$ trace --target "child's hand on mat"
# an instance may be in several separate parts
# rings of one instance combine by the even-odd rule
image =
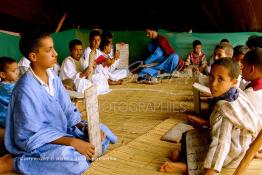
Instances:
[[[71,144],[71,146],[72,146],[81,154],[85,156],[86,156],[86,158],[91,160],[91,159],[94,154],[94,149],[95,149],[93,145],[88,142],[78,139],[74,138]]]

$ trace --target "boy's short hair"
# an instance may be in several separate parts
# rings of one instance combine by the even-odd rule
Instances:
[[[69,42],[69,48],[71,52],[73,48],[77,45],[82,45],[82,42],[80,40],[76,39],[72,40]]]
[[[255,35],[251,35],[246,42],[246,46],[247,45],[249,49],[253,49],[259,47],[257,48],[262,48],[262,36]]]
[[[101,39],[104,40],[109,40],[113,38],[113,34],[111,32],[107,31],[103,31],[101,35]]]
[[[29,59],[30,59],[29,56],[30,52],[36,52],[40,46],[40,40],[46,37],[50,37],[51,36],[50,33],[44,31],[38,30],[34,30],[23,34],[19,42],[19,48],[22,55]]]
[[[229,73],[229,76],[233,79],[237,79],[240,73],[240,67],[238,62],[229,57],[223,57],[225,58],[221,58],[217,60],[215,60],[211,67],[211,68],[217,65],[219,65],[223,66],[228,69]]]
[[[192,44],[193,44],[193,48],[194,48],[198,45],[202,45],[201,41],[197,40],[194,40]]]
[[[0,57],[0,72],[5,72],[6,70],[6,66],[7,64],[11,64],[15,62],[16,62],[16,60],[12,58],[8,57]]]
[[[98,30],[92,30],[89,35],[89,41],[92,41],[95,36],[100,36],[101,38],[101,32]]]
[[[233,49],[232,45],[227,43],[221,43],[217,45],[216,44],[215,51],[217,49],[221,49],[225,51],[225,53],[228,57],[232,57],[233,55],[234,50]]]
[[[245,55],[249,50],[249,48],[247,46],[243,45],[238,45],[234,47],[234,51],[233,56],[241,55]]]
[[[262,48],[258,48],[251,50],[245,54],[244,59],[244,63],[245,61],[248,65],[252,65],[258,68],[261,73],[262,73]]]
[[[230,41],[228,39],[224,38],[220,40],[220,43],[230,43]]]

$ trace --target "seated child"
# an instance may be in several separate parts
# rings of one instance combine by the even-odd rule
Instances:
[[[7,110],[10,98],[11,98],[12,91],[14,87],[16,81],[18,80],[19,76],[19,71],[17,61],[9,57],[0,57],[0,79],[1,77],[0,86],[0,127],[6,128],[5,127],[5,123]]]
[[[165,36],[160,35],[157,28],[153,26],[147,27],[146,34],[146,35],[149,39],[150,37],[150,42],[148,43],[148,47],[149,55],[144,62],[144,64],[148,64],[157,63],[157,64],[151,67],[144,68],[139,72],[137,80],[138,83],[145,82],[152,82],[157,83],[159,82],[157,78],[160,72],[161,73],[167,73],[172,74],[174,70],[175,71],[180,71],[184,69],[185,65],[184,61],[181,59],[168,40]]]
[[[192,51],[188,54],[187,59],[185,63],[185,65],[190,66],[188,65],[192,65],[194,66],[194,70],[201,72],[202,72],[206,69],[207,65],[206,57],[204,52],[202,50],[202,44],[199,40],[195,40],[194,42],[193,40],[193,51]]]
[[[17,62],[13,59],[8,57],[0,57],[0,75],[1,79],[0,84],[0,150],[0,155],[1,157],[4,153],[5,154],[4,156],[0,158],[0,174],[2,168],[3,172],[8,172],[10,166],[7,165],[13,164],[12,163],[12,157],[10,154],[6,154],[4,146],[4,138],[6,118],[8,106],[11,96],[11,94],[15,84],[19,77],[19,71]]]
[[[232,58],[234,50],[233,49],[232,45],[225,43],[220,44],[216,45],[213,56],[212,57],[209,61],[209,64],[206,69],[206,73],[209,74],[211,67],[211,66],[215,60],[219,59],[220,58],[226,57],[230,57]]]
[[[96,60],[102,53],[99,49],[99,48],[101,41],[101,32],[97,30],[92,30],[89,35],[89,46],[85,49],[84,54],[84,61],[83,68],[87,70],[89,73],[87,77],[97,88],[97,94],[99,95],[108,93],[112,91],[109,87],[108,80],[105,76],[100,70],[96,70]]]
[[[128,73],[129,72],[125,69],[117,69],[113,71],[111,70],[110,72],[110,67],[114,64],[117,59],[112,59],[108,56],[110,53],[112,49],[112,42],[109,40],[103,40],[100,44],[100,46],[99,46],[102,53],[96,60],[97,65],[98,64],[102,64],[102,68],[98,66],[96,71],[101,68],[103,73],[108,80],[108,82],[110,85],[115,84],[121,84],[122,80],[123,79],[127,77]]]
[[[129,70],[127,69],[121,68],[121,69],[119,68],[120,64],[120,52],[119,50],[115,50],[113,46],[113,34],[111,32],[107,31],[103,31],[101,35],[101,42],[99,47],[100,47],[101,52],[114,61],[112,65],[108,67],[109,72],[113,73],[114,74],[119,74],[120,71],[123,77],[124,76],[125,79],[129,74]],[[107,42],[111,43],[111,49],[109,52],[107,49],[106,54],[103,50],[102,47],[104,47]],[[110,81],[110,83],[115,83],[112,81]]]
[[[15,85],[15,82],[18,80],[19,76],[19,71],[17,61],[9,57],[0,57],[0,79],[1,77],[0,86],[0,150],[0,156],[3,154],[5,154],[4,147],[4,134],[6,119],[7,111],[9,102],[11,97],[12,91]]]
[[[257,48],[248,52],[244,57],[243,62],[242,61],[243,65],[242,75],[245,80],[250,82],[246,87],[244,91],[247,95],[249,99],[254,106],[261,118],[262,116],[262,102],[261,104],[262,98],[262,48]],[[262,158],[261,150],[260,149],[260,154],[257,155],[258,158]]]
[[[70,56],[67,57],[63,60],[59,76],[62,80],[71,79],[74,83],[75,89],[77,92],[81,92],[83,93],[85,89],[89,88],[92,84],[92,82],[91,81],[87,79],[89,73],[87,69],[83,69],[84,59],[82,56],[83,56],[83,46],[81,41],[76,39],[69,41],[69,44]]]
[[[94,153],[94,146],[88,142],[87,130],[86,123],[81,121],[81,115],[71,101],[69,96],[65,90],[59,77],[55,76],[49,68],[53,67],[56,62],[57,54],[55,50],[51,34],[37,30],[22,35],[19,44],[20,51],[26,57],[30,59],[31,63],[29,70],[24,74],[16,84],[12,94],[7,113],[5,139],[5,146],[8,152],[13,155],[11,163],[5,166],[5,170],[1,167],[2,159],[0,159],[0,173],[14,171],[23,174],[81,174],[90,166],[90,160]],[[105,152],[110,142],[116,142],[116,136],[103,124],[99,125],[106,135],[102,134],[102,145],[103,153]]]
[[[210,87],[213,98],[211,107],[213,110],[209,120],[210,128],[211,143],[204,162],[204,174],[207,175],[219,173],[223,167],[236,168],[242,159],[253,140],[255,139],[261,128],[261,119],[257,114],[253,106],[248,99],[244,92],[236,88],[235,86],[240,71],[238,63],[230,58],[222,58],[215,61],[212,65],[210,75]],[[167,172],[186,172],[187,168],[186,162],[166,162],[160,167],[160,171]],[[172,161],[180,161],[181,159],[186,157],[186,155],[180,155],[180,151],[177,150],[173,152]],[[187,143],[182,142],[181,148],[183,148],[183,144]],[[186,152],[182,150],[181,152]]]

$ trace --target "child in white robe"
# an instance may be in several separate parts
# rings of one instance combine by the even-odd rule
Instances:
[[[82,43],[80,40],[74,39],[69,42],[69,47],[71,54],[71,55],[64,59],[64,60],[61,67],[60,73],[60,77],[62,80],[71,79],[72,79],[75,85],[75,88],[77,92],[81,92],[83,93],[85,89],[90,88],[88,87],[92,86],[92,82],[86,78],[89,76],[88,69],[83,69],[84,59],[82,56],[83,54],[83,48]]]
[[[109,87],[108,81],[106,77],[100,72],[102,71],[96,71],[96,59],[101,55],[102,55],[101,51],[98,49],[101,41],[101,34],[98,30],[94,30],[90,32],[89,36],[89,40],[90,46],[85,49],[84,54],[84,62],[83,66],[85,70],[86,68],[90,73],[88,77],[89,81],[90,79],[95,86],[96,84],[97,90],[97,94],[105,94],[111,91],[111,90]]]

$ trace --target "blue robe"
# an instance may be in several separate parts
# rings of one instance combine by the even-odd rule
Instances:
[[[158,63],[156,66],[151,67],[142,69],[138,76],[140,77],[144,77],[147,73],[148,74],[153,77],[155,77],[157,76],[159,71],[162,71],[166,73],[171,73],[177,68],[179,61],[179,56],[175,52],[169,55],[166,54],[164,49],[162,48],[161,48],[159,44],[154,42],[150,42],[148,45],[148,49],[151,54],[145,61],[145,64]]]
[[[90,161],[86,160],[86,156],[82,155],[71,146],[53,144],[49,143],[61,137],[86,138],[83,132],[78,129],[75,125],[81,121],[81,115],[74,105],[72,104],[69,96],[63,86],[60,79],[56,76],[53,80],[55,95],[51,96],[35,78],[29,70],[16,84],[16,87],[14,88],[7,114],[5,138],[5,145],[7,150],[15,156],[14,161],[14,170],[22,174],[53,175],[62,175],[80,174],[86,170],[90,165]],[[102,144],[103,151],[104,153],[109,144],[109,142],[116,142],[116,137],[105,125],[101,125],[101,129],[108,135]]]
[[[13,88],[14,88],[14,84],[12,83],[5,83],[1,81],[0,82],[0,127],[1,127],[5,128],[5,124],[7,112],[8,106],[11,96]]]

